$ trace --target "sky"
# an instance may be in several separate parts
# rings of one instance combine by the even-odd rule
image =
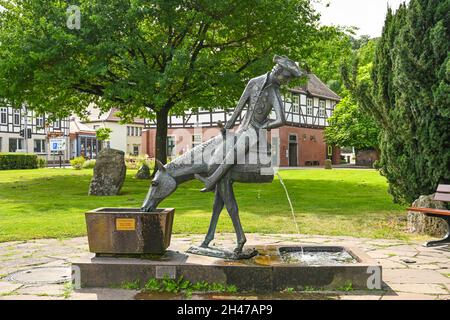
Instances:
[[[356,31],[356,36],[364,35],[368,35],[372,37],[380,37],[388,5],[393,9],[396,10],[400,4],[404,2],[408,3],[410,0],[319,0],[319,4],[317,1],[313,4],[316,9],[321,15],[321,24],[326,25],[356,26],[360,29]],[[330,3],[328,7],[325,6],[326,3]]]
[[[321,13],[321,24],[326,25],[356,26],[359,30],[355,31],[357,36],[364,35],[368,35],[372,37],[380,37],[388,5],[393,9],[397,9],[400,3],[404,2],[408,3],[410,0],[312,0],[313,4],[316,10]],[[327,8],[326,4],[330,4]],[[0,12],[2,8],[0,5]]]

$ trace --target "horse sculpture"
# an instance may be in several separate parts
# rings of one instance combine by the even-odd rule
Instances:
[[[215,197],[212,215],[208,232],[200,248],[208,248],[209,244],[213,239],[219,216],[225,206],[231,218],[237,237],[237,245],[231,258],[241,258],[249,255],[241,255],[246,239],[240,221],[237,203],[234,195],[233,182],[273,182],[273,171],[270,165],[270,156],[267,151],[266,131],[280,127],[285,124],[284,109],[279,89],[281,84],[286,84],[292,79],[303,75],[297,63],[286,57],[274,55],[274,60],[276,64],[270,73],[251,79],[248,83],[241,97],[233,114],[224,127],[219,123],[223,133],[194,148],[165,166],[156,160],[158,170],[142,207],[143,211],[148,212],[153,211],[160,202],[174,192],[178,185],[186,181],[196,178],[204,182],[205,188],[201,191],[210,191],[215,190]],[[248,108],[238,130],[234,133],[228,130],[234,126],[236,120],[241,114],[246,104]],[[276,120],[269,119],[271,112],[275,112]],[[250,252],[250,256],[256,253]]]
[[[197,146],[171,162],[165,165],[156,160],[158,170],[154,178],[151,183],[151,187],[146,197],[141,210],[147,212],[154,211],[159,203],[173,193],[181,183],[195,179],[195,175],[198,174],[205,176],[210,174],[219,166],[212,161],[208,161],[209,151],[223,145],[224,135],[219,135]],[[257,164],[236,164],[219,182],[215,188],[215,196],[210,224],[206,237],[200,247],[207,248],[214,237],[215,232],[220,213],[225,206],[231,218],[237,239],[237,245],[233,252],[237,255],[241,254],[246,238],[240,221],[238,208],[233,189],[233,182],[253,183],[257,182],[261,183],[273,181],[274,175],[269,161],[264,164],[259,158]],[[261,148],[269,160],[270,158],[270,147],[266,149]],[[255,153],[254,156],[260,156],[262,152],[255,150],[249,150]],[[235,138],[233,134],[228,133],[227,139]],[[249,153],[249,157],[253,156]]]

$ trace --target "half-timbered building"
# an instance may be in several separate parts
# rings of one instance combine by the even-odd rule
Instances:
[[[25,107],[18,109],[13,108],[3,102],[0,106],[0,152],[20,152],[35,153],[48,159],[51,160],[51,152],[49,146],[49,138],[61,138],[66,139],[66,145],[69,145],[69,120],[65,118],[50,122],[47,115],[37,114],[33,110],[29,110]],[[69,155],[68,151],[61,154],[65,159],[69,159]]]
[[[329,125],[327,120],[332,114],[336,104],[340,101],[340,97],[329,88],[314,74],[309,74],[305,85],[291,88],[283,96],[283,100],[285,112],[286,126],[268,132],[272,147],[272,164],[279,166],[298,166],[323,165],[326,159],[332,159],[332,163],[340,163],[340,149],[326,144],[324,140],[324,128]],[[233,110],[216,109],[212,111],[200,109],[198,112],[186,114],[182,116],[170,116],[167,143],[167,152],[170,157],[174,157],[183,153],[198,144],[218,134],[220,130],[217,125],[218,121],[225,123],[231,117]],[[146,129],[143,133],[143,152],[150,157],[154,157],[156,130],[156,124],[152,121],[146,121]],[[244,112],[236,122],[236,126],[244,116]],[[275,113],[270,116],[275,118]]]

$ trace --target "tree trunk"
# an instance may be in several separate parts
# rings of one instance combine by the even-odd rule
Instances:
[[[164,165],[167,161],[167,150],[166,146],[167,142],[168,120],[168,109],[164,108],[156,113],[157,119],[156,128],[155,151],[155,158],[162,162]],[[156,164],[153,171],[152,176],[156,173],[157,169]]]

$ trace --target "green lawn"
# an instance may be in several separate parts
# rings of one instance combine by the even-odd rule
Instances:
[[[0,241],[20,240],[52,237],[56,238],[85,235],[84,212],[98,207],[113,206],[131,207],[140,206],[148,189],[149,181],[141,181],[133,178],[135,172],[130,170],[120,196],[106,197],[96,197],[86,195],[93,170],[53,169],[24,170],[0,171]],[[409,239],[410,235],[404,232],[406,212],[403,207],[392,203],[391,198],[388,194],[386,180],[373,170],[334,170],[314,169],[280,171],[290,194],[301,233],[309,234],[340,235],[379,238],[396,238]],[[277,178],[270,184],[235,184],[235,190],[240,208],[241,219],[245,232],[274,233],[295,233],[296,231],[284,190]],[[174,233],[206,233],[208,227],[213,199],[213,193],[200,193],[201,184],[195,180],[184,184],[168,199],[163,202],[160,206],[176,208],[174,226]],[[219,232],[232,232],[233,228],[227,213],[223,211],[217,230]]]

